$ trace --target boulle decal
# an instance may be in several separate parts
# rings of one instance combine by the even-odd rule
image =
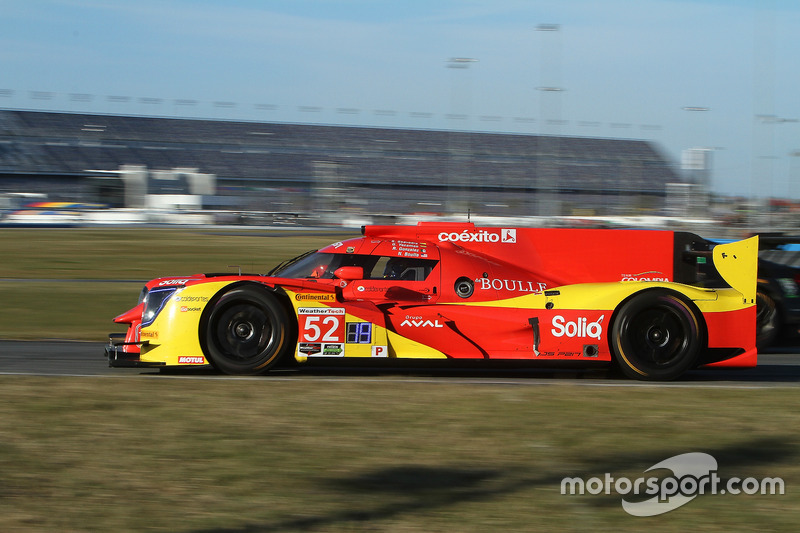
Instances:
[[[547,287],[546,283],[520,280],[496,279],[478,278],[474,281],[479,290],[488,290],[493,289],[498,291],[503,290],[528,293],[541,294]]]

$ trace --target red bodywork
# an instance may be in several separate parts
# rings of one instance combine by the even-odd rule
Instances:
[[[257,283],[289,292],[300,302],[323,294],[327,307],[344,309],[347,314],[399,335],[403,339],[437,351],[449,358],[612,361],[609,333],[618,302],[587,285],[578,306],[535,307],[524,296],[536,295],[575,303],[574,285],[635,281],[638,288],[672,282],[701,287],[707,278],[707,262],[696,259],[708,254],[707,242],[692,234],[661,231],[516,228],[480,228],[468,223],[421,223],[416,226],[366,226],[361,237],[331,245],[318,251],[342,258],[344,265],[349,257],[372,256],[429,260],[434,266],[422,279],[405,280],[358,277],[358,270],[337,270],[338,275],[309,272],[302,277],[236,276],[212,277],[197,275],[181,278],[161,278],[147,283],[147,290],[169,285],[191,286],[208,280]],[[702,335],[712,352],[700,362],[729,366],[753,366],[755,362],[755,306],[730,311],[703,313]],[[115,319],[117,323],[130,324],[122,350],[137,354],[142,304]],[[302,344],[308,332],[307,317],[298,311],[298,341]],[[394,351],[394,357],[415,357]],[[470,289],[468,297],[458,291]]]

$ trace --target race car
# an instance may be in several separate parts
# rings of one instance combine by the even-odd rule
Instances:
[[[154,279],[145,285],[137,306],[113,320],[129,326],[126,334],[112,334],[105,352],[111,366],[171,367],[209,365],[226,374],[257,374],[269,371],[281,358],[293,356],[298,361],[370,358],[377,364],[386,359],[418,359],[512,361],[527,363],[616,365],[628,377],[645,380],[671,380],[698,366],[751,367],[756,365],[756,283],[758,238],[716,245],[693,234],[673,231],[478,227],[471,223],[420,222],[415,226],[364,226],[360,237],[333,244],[282,263],[266,274],[202,274]]]
[[[759,237],[760,250],[758,268],[757,295],[757,345],[759,349],[767,348],[780,341],[796,336],[800,330],[800,237],[769,235]]]

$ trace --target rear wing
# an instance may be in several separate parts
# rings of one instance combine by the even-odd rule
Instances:
[[[734,242],[717,244],[687,233],[676,233],[675,245],[676,249],[675,281],[691,285],[714,288],[729,286],[741,293],[746,304],[755,302],[758,264],[759,240],[758,236]]]

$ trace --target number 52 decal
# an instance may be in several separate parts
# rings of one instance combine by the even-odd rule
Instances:
[[[344,343],[345,321],[345,308],[300,308],[298,312],[299,338],[300,342]]]

